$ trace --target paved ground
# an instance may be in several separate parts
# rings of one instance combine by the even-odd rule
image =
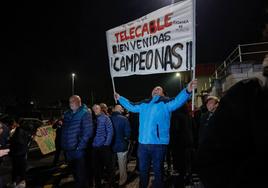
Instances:
[[[59,187],[65,188],[74,187],[72,175],[68,172],[66,165],[60,165],[56,168],[52,166],[53,155],[42,156],[39,151],[31,152],[28,157],[28,182],[29,182],[27,187],[32,188],[39,188],[41,187],[48,188],[52,187],[52,184],[58,183]],[[129,162],[128,167],[128,179],[127,183],[125,187],[128,188],[139,188],[139,183],[138,172],[135,171],[135,160]],[[11,166],[9,159],[5,158],[0,168],[0,174],[3,178],[5,182],[10,182],[10,178]],[[176,176],[172,175],[174,176],[169,176],[169,179],[167,179],[168,184],[167,187],[173,188],[172,181],[176,180]],[[190,186],[185,186],[185,188],[203,188],[199,183],[198,179],[194,185]],[[149,187],[151,187],[151,183],[153,178],[152,172],[151,174],[150,183]],[[30,184],[35,184],[34,186],[30,186]],[[42,185],[37,187],[36,184]]]

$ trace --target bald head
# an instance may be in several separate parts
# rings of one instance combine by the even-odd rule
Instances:
[[[153,97],[157,95],[162,96],[164,96],[164,91],[162,87],[160,86],[155,87],[152,91],[152,95],[151,93],[152,97]]]
[[[121,105],[115,105],[114,110],[115,112],[119,112],[122,113],[124,111]]]
[[[76,110],[77,112],[77,110],[81,105],[81,99],[78,95],[74,95],[69,98],[69,103],[71,110],[75,112]]]

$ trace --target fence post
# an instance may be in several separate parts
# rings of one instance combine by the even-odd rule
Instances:
[[[224,62],[224,76],[226,76],[227,72],[227,64],[225,60]]]
[[[239,60],[241,64],[242,60],[241,47],[239,43],[238,47],[239,55]]]

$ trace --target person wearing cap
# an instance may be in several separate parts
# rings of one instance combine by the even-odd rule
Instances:
[[[192,128],[193,132],[193,136],[194,148],[197,149],[198,147],[199,139],[199,135],[200,121],[202,116],[207,113],[206,100],[209,95],[206,91],[201,91],[201,94],[196,96],[200,97],[202,103],[200,107],[195,110],[194,111],[193,124]]]
[[[207,112],[206,103],[207,99],[210,95],[206,92],[202,92],[200,97],[201,97],[202,104],[199,109],[200,109],[201,113],[202,114]]]
[[[252,78],[240,81],[230,88],[222,98],[217,109],[214,113],[213,118],[209,121],[207,135],[199,147],[198,157],[199,173],[202,182],[206,188],[232,188],[241,187],[245,188],[260,187],[267,187],[268,151],[267,153],[268,143],[267,113],[268,111],[268,53],[263,61],[263,69],[261,78]]]
[[[219,98],[215,96],[208,96],[204,102],[205,106],[206,106],[207,112],[201,115],[200,121],[199,134],[198,139],[198,143],[200,144],[206,136],[207,133],[206,133],[208,126],[208,124],[213,115],[217,108],[219,104]]]

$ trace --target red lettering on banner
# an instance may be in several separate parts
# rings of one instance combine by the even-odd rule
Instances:
[[[130,39],[133,39],[138,38],[142,36],[142,37],[146,34],[153,34],[157,32],[158,31],[164,30],[166,28],[170,27],[172,24],[171,17],[173,14],[174,13],[169,13],[165,15],[163,21],[160,20],[160,18],[158,18],[154,20],[152,20],[148,23],[144,23],[143,25],[139,25],[136,27],[132,27],[127,30],[125,30],[115,33],[116,41],[117,43],[126,41]]]
[[[141,29],[141,25],[140,25],[136,27],[135,34],[138,39],[141,35],[141,30],[138,34],[138,29]]]
[[[120,33],[120,41],[124,41],[125,39],[125,37],[124,32],[127,32],[125,31],[121,32]]]
[[[116,41],[118,44],[119,40],[119,33],[115,33]]]
[[[143,26],[142,31],[142,36],[144,36],[144,34],[146,31],[148,35],[149,34],[148,27],[147,23],[146,22]]]
[[[134,39],[135,37],[135,27],[131,27],[133,28],[130,28],[130,39]]]
[[[157,25],[158,31],[160,31],[164,29],[165,28],[165,24],[161,25],[160,19],[157,19]]]
[[[172,25],[172,22],[169,22],[171,18],[171,15],[173,15],[173,13],[168,13],[170,14],[165,15],[164,19],[165,27],[168,27]]]
[[[153,21],[150,21],[149,25],[150,29],[150,33],[152,34],[156,32],[157,31],[155,23],[156,23],[155,20],[151,20]]]

